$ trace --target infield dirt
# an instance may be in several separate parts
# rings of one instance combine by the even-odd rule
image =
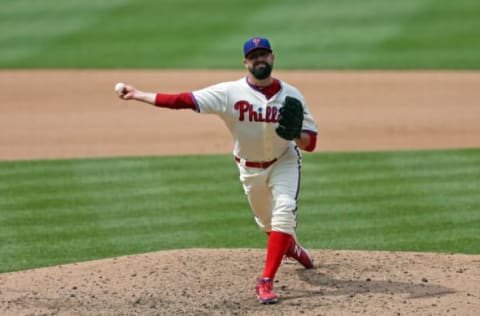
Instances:
[[[0,315],[333,315],[477,315],[480,308],[480,255],[320,250],[311,251],[318,266],[312,270],[303,270],[297,265],[282,265],[275,286],[282,299],[277,305],[261,306],[254,297],[254,284],[263,267],[264,249],[191,249],[160,252],[0,274]],[[0,85],[4,94],[0,103],[0,160],[223,153],[231,152],[232,143],[227,130],[218,118],[189,111],[172,111],[159,109],[139,103],[120,101],[112,89],[118,80],[131,83],[145,90],[168,92],[190,91],[221,81],[241,78],[244,71],[67,71],[39,70],[35,71],[0,71]],[[480,72],[292,72],[278,71],[274,75],[302,89],[319,128],[318,151],[384,150],[480,147]]]

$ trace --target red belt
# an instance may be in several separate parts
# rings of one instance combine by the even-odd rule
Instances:
[[[247,167],[254,168],[260,168],[265,169],[267,168],[277,161],[277,158],[274,159],[270,161],[261,162],[245,161],[244,165]],[[241,163],[243,161],[240,158],[235,156],[235,160],[237,163]]]

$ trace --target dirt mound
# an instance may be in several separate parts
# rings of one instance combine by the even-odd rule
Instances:
[[[236,250],[226,249],[192,249],[167,251],[38,269],[12,273],[0,274],[0,311],[2,315],[50,314],[73,315],[180,315],[338,315],[353,314],[376,315],[475,315],[480,309],[480,255],[470,255],[394,252],[376,252],[317,250],[311,252],[318,267],[307,271],[297,264],[285,264],[281,266],[275,286],[282,299],[278,304],[267,306],[260,305],[254,295],[255,278],[262,271],[264,251],[257,249]]]

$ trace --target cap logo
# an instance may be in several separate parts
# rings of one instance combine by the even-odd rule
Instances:
[[[255,38],[252,40],[256,48],[257,46],[258,48],[259,43],[260,45],[261,39],[257,38]]]

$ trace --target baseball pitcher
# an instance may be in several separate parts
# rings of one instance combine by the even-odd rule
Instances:
[[[257,224],[268,236],[266,255],[263,273],[256,283],[256,294],[262,304],[268,304],[278,302],[278,295],[273,292],[273,280],[284,256],[294,259],[307,269],[314,267],[310,254],[297,242],[295,234],[296,224],[297,202],[300,185],[301,163],[301,150],[312,152],[316,147],[317,128],[313,118],[300,91],[292,85],[271,76],[275,58],[270,43],[266,38],[254,37],[244,43],[244,64],[247,70],[245,77],[235,81],[219,83],[196,91],[172,94],[145,92],[127,84],[120,83],[114,88],[122,100],[138,100],[161,108],[180,109],[190,109],[200,113],[209,113],[218,115],[226,124],[234,140],[233,155],[237,165],[243,187]]]

